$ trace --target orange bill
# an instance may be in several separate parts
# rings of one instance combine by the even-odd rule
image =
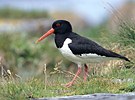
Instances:
[[[39,42],[48,36],[54,33],[54,29],[52,27],[51,29],[38,39],[35,43],[38,43]]]

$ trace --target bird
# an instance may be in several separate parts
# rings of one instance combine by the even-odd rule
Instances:
[[[78,77],[82,70],[82,66],[84,66],[84,81],[88,80],[87,79],[88,73],[88,68],[87,63],[91,63],[102,62],[106,60],[116,59],[120,59],[125,60],[130,62],[131,61],[127,58],[123,56],[112,51],[108,50],[101,46],[97,43],[91,40],[76,33],[72,31],[72,26],[70,22],[66,20],[57,20],[53,22],[52,27],[49,31],[48,31],[36,41],[36,43],[40,42],[42,40],[52,34],[55,34],[55,36],[54,38],[56,46],[65,58],[66,58],[72,62],[76,63],[78,67],[78,69],[75,75],[71,81],[64,85],[67,87],[71,87],[74,83],[77,77]]]

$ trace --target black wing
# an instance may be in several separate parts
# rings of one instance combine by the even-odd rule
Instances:
[[[72,36],[72,43],[69,44],[69,48],[70,48],[73,54],[77,55],[86,54],[90,53],[100,55],[101,56],[112,57],[124,59],[124,60],[129,61],[127,58],[116,53],[109,50],[107,50],[96,43],[95,42],[84,37],[82,37],[76,34],[76,38],[73,38]]]

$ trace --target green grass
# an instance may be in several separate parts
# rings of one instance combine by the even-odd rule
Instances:
[[[117,79],[126,79],[131,78],[134,80],[135,80],[135,76],[133,72],[133,69],[127,70],[120,69],[119,71],[114,69],[114,72],[113,72],[106,76],[107,75],[102,76],[92,75],[89,76],[89,80],[85,82],[82,81],[84,80],[80,80],[78,79],[74,85],[72,87],[68,88],[65,87],[61,85],[61,84],[65,83],[70,80],[74,76],[67,78],[65,74],[63,73],[58,73],[51,75],[48,74],[47,81],[47,83],[46,84],[43,77],[34,77],[24,81],[19,80],[21,79],[15,80],[9,76],[9,79],[3,78],[5,79],[0,79],[5,81],[1,82],[0,88],[0,99],[7,100],[24,100],[30,98],[52,97],[58,96],[77,95],[89,94],[96,93],[120,93],[131,92],[135,91],[135,85],[134,87],[135,82],[128,81],[120,82],[116,82],[112,80]],[[115,71],[115,75],[114,73]]]
[[[124,23],[120,25],[122,26],[119,28],[121,28],[118,34],[120,36],[117,38],[121,38],[119,40],[120,43],[126,46],[128,46],[129,45],[134,47],[135,49],[135,25],[130,23],[122,22]]]

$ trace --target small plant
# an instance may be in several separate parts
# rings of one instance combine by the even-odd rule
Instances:
[[[127,46],[131,46],[135,48],[135,25],[134,24],[130,24],[122,22],[124,23],[120,25],[120,30],[118,34],[119,38],[119,42],[124,45]]]
[[[45,89],[46,91],[47,83],[47,74],[46,70],[47,72],[46,64],[44,64],[44,71],[43,69],[44,75],[44,79]]]

